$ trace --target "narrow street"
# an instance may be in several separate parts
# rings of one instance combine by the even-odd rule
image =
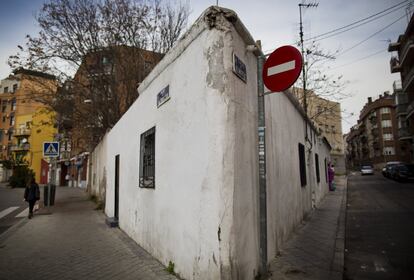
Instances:
[[[348,178],[348,194],[346,224],[345,259],[345,279],[351,280],[364,279],[414,279],[414,221],[413,217],[414,211],[414,183],[401,183],[385,178],[378,172],[372,176],[361,176],[358,172]]]

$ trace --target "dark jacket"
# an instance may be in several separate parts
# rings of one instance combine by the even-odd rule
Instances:
[[[32,183],[30,186],[26,187],[24,195],[24,199],[27,201],[32,201],[39,200],[40,198],[40,192],[39,187],[36,183]]]

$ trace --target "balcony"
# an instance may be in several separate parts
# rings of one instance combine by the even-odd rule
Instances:
[[[414,44],[413,40],[408,40],[405,42],[403,42],[403,47],[400,53],[400,57],[401,65],[402,65],[407,61],[409,60],[413,53],[414,48]]]
[[[398,50],[400,46],[400,42],[393,42],[395,43],[390,43],[388,47],[388,51],[390,52],[394,51],[398,51]]]
[[[30,136],[31,134],[31,129],[23,128],[18,128],[20,129],[15,129],[13,134],[15,137],[22,136]]]
[[[407,110],[408,104],[400,104],[396,106],[396,112],[397,116],[400,115],[402,115],[407,114]]]
[[[12,145],[10,148],[10,151],[13,152],[29,151],[30,147],[30,144],[29,143],[25,143],[25,144],[16,145]]]
[[[398,139],[401,141],[405,140],[409,140],[412,139],[412,135],[409,133],[408,128],[399,128],[398,131]]]
[[[391,57],[390,64],[391,73],[396,73],[401,71],[401,66],[399,61],[397,57],[393,56],[395,57]]]
[[[408,119],[409,118],[413,115],[414,111],[414,101],[412,101],[407,107],[406,114],[407,112],[407,114],[406,118]]]
[[[392,82],[392,87],[394,90],[394,92],[401,91],[402,91],[402,84],[400,80],[396,81],[395,80],[393,84]]]

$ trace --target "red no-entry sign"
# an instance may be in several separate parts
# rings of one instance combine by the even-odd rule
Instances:
[[[299,76],[302,68],[302,58],[301,54],[295,47],[289,46],[282,46],[274,51],[269,57],[266,61],[263,68],[263,81],[266,87],[270,90],[274,92],[280,92],[287,89],[292,86]]]

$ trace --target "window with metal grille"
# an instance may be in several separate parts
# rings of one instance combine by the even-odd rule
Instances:
[[[144,188],[155,188],[155,126],[149,130],[141,134],[140,145],[140,160],[139,181],[139,187]]]
[[[305,153],[305,148],[303,144],[299,143],[298,145],[299,157],[300,178],[301,182],[301,186],[306,186],[307,182],[306,174],[306,170]]]
[[[315,153],[315,161],[316,173],[316,177],[318,184],[320,181],[320,175],[319,162],[319,158],[318,154]]]

